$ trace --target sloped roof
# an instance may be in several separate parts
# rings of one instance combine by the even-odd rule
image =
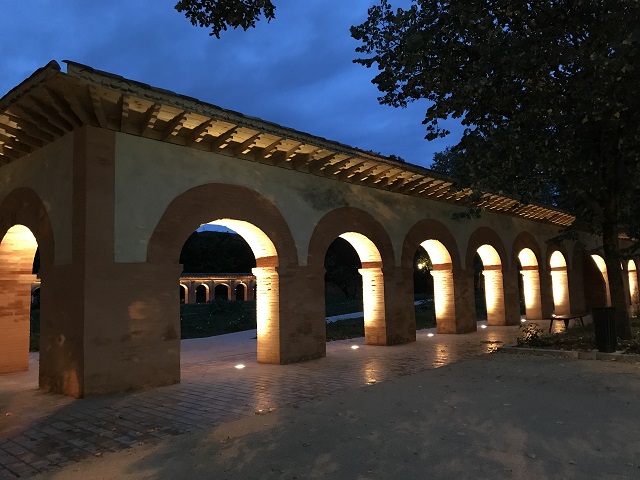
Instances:
[[[226,109],[182,95],[68,61],[66,74],[53,60],[0,99],[0,166],[11,163],[86,124],[160,141],[297,171],[345,182],[458,205],[467,205],[470,191],[455,188],[452,179],[422,167],[402,162]],[[516,198],[484,192],[478,205],[489,210],[563,226],[572,224],[575,218],[566,212],[536,204],[522,204]]]

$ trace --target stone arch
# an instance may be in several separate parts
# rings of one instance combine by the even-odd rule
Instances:
[[[522,291],[524,298],[526,319],[539,319],[543,318],[542,310],[541,277],[541,271],[543,270],[542,257],[539,245],[535,238],[528,232],[521,232],[514,241],[512,251],[512,265],[516,266],[520,263],[521,269],[519,273],[522,279]]]
[[[465,266],[468,271],[473,271],[473,263],[476,252],[480,257],[483,264],[483,273],[485,284],[485,296],[487,308],[487,321],[489,325],[503,325],[507,324],[504,281],[503,275],[504,265],[507,259],[506,251],[500,237],[492,230],[486,227],[481,227],[472,233],[469,239],[466,254]]]
[[[27,370],[29,365],[30,315],[32,285],[36,278],[33,274],[33,265],[36,249],[40,247],[41,285],[45,287],[41,299],[42,339],[49,335],[51,315],[54,309],[51,303],[52,295],[47,294],[47,274],[54,265],[54,242],[52,226],[44,203],[33,190],[26,188],[19,188],[8,194],[0,203],[0,284],[2,292],[0,299],[0,328],[3,332],[0,336],[0,373],[14,372]],[[46,360],[46,351],[43,356]]]
[[[569,290],[567,258],[561,250],[557,249],[550,252],[548,264],[551,272],[554,312],[557,315],[569,315],[571,311]]]
[[[430,219],[423,219],[415,224],[409,231],[404,241],[401,259],[401,266],[408,271],[413,271],[413,259],[416,251],[420,245],[426,250],[431,260],[433,267],[431,274],[434,280],[434,301],[437,329],[438,333],[456,333],[461,330],[458,326],[456,311],[456,297],[454,277],[454,271],[459,272],[461,267],[458,248],[454,237],[444,224],[436,220]]]
[[[257,329],[257,361],[264,363],[281,363],[280,352],[280,274],[288,269],[297,267],[297,254],[295,244],[288,225],[274,204],[265,197],[245,187],[222,184],[207,184],[192,188],[178,196],[170,203],[157,225],[149,241],[147,252],[147,262],[154,264],[178,263],[180,252],[184,243],[190,234],[205,223],[212,223],[230,228],[242,236],[249,245],[256,258],[256,267],[253,271],[257,281],[256,303]]]
[[[386,320],[384,278],[383,269],[395,267],[393,246],[384,227],[367,212],[351,207],[343,207],[327,213],[316,225],[309,244],[308,267],[317,275],[322,275],[326,253],[330,245],[336,238],[340,237],[349,242],[358,254],[362,267],[359,271],[363,281],[363,305],[366,343],[377,344],[400,343],[389,336]]]

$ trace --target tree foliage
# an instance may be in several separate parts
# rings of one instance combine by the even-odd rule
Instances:
[[[194,26],[211,28],[211,35],[220,38],[221,31],[226,31],[228,27],[248,29],[255,27],[256,22],[263,17],[269,21],[275,18],[275,7],[270,0],[180,0],[175,6],[176,10],[184,14]]]
[[[564,196],[577,220],[575,224],[581,230],[600,235],[610,278],[612,300],[620,315],[618,325],[623,336],[629,335],[620,263],[619,232],[638,233],[638,222],[635,207],[640,199],[640,72],[640,3],[636,0],[526,0],[414,1],[408,9],[394,9],[388,0],[370,8],[366,22],[352,28],[352,36],[363,44],[356,50],[363,56],[355,62],[379,69],[373,81],[382,93],[379,102],[398,107],[423,98],[431,102],[424,119],[427,140],[443,137],[449,133],[440,123],[449,118],[459,118],[465,128],[461,141],[448,153],[456,155],[471,183],[478,189],[516,194],[525,202],[535,199],[550,185]]]

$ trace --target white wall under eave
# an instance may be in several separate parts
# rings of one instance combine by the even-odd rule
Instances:
[[[148,242],[158,222],[171,201],[191,188],[208,183],[219,183],[243,186],[254,190],[274,203],[288,224],[295,242],[300,265],[306,265],[309,243],[315,226],[324,215],[337,208],[348,206],[364,210],[372,214],[385,228],[393,244],[397,264],[399,265],[404,241],[409,230],[417,221],[427,218],[439,220],[451,230],[457,241],[461,260],[464,264],[468,239],[472,232],[483,225],[499,233],[509,257],[514,239],[521,231],[528,231],[538,240],[542,252],[546,251],[544,241],[558,232],[557,227],[520,218],[485,211],[480,219],[452,221],[450,215],[461,209],[445,203],[392,193],[320,177],[296,171],[192,149],[124,134],[116,134],[116,175],[115,256],[116,262],[145,262]],[[503,261],[509,266],[511,257]]]

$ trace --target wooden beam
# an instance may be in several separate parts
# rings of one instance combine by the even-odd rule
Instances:
[[[64,118],[71,124],[76,127],[77,127],[82,125],[82,121],[78,118],[70,107],[67,101],[56,91],[52,88],[45,85],[44,90],[49,97],[53,102],[59,114]]]
[[[190,133],[188,139],[188,143],[200,143],[208,133],[208,129],[217,121],[214,119],[208,119],[193,129]]]
[[[167,124],[164,129],[162,133],[162,141],[165,141],[177,135],[187,119],[188,114],[185,110],[177,115],[171,120]]]
[[[8,137],[0,137],[0,143],[2,143],[13,150],[16,151],[22,155],[31,153],[34,149],[34,148],[24,143],[20,142],[14,138]]]
[[[32,147],[39,148],[45,145],[42,140],[35,138],[16,128],[0,123],[0,130],[4,130],[8,134],[18,139],[22,143],[24,143]]]
[[[341,171],[337,174],[337,177],[341,180],[348,180],[350,175],[357,173],[357,170],[367,163],[365,162],[367,161],[360,161],[362,162],[358,162],[351,166]]]
[[[89,92],[95,116],[97,120],[100,127],[104,128],[108,128],[108,120],[105,113],[103,108],[102,101],[96,87],[89,85]]]
[[[298,142],[298,144],[291,148],[287,151],[279,151],[270,157],[272,165],[276,166],[281,164],[285,162],[298,151],[302,143]]]
[[[407,182],[393,190],[397,193],[403,194],[409,192],[415,188],[418,188],[423,182],[428,181],[426,177],[419,176],[418,178]]]
[[[294,170],[297,170],[304,165],[309,163],[312,158],[316,152],[321,150],[317,148],[309,152],[303,153],[299,153],[294,156],[291,161],[291,165]]]
[[[51,136],[51,140],[56,137],[64,135],[65,131],[54,125],[49,122],[48,118],[32,109],[21,104],[16,104],[12,106],[12,110],[16,111],[15,115],[6,110],[4,114],[11,118],[12,121],[19,124],[18,120],[24,122],[26,117],[28,121],[35,125],[37,130],[45,132]]]
[[[223,145],[226,146],[235,133],[237,132],[239,128],[238,126],[235,126],[223,133],[217,137],[215,137],[211,143],[211,149],[212,151],[216,150],[220,148],[224,148]]]
[[[393,168],[391,167],[387,168],[375,174],[373,172],[378,168],[382,165],[376,164],[371,167],[367,168],[351,177],[351,181],[354,183],[361,182],[368,187],[372,186],[375,183],[387,172]]]
[[[66,132],[59,130],[60,134],[56,135],[46,132],[37,124],[24,119],[24,117],[18,117],[6,111],[3,116],[8,120],[16,124],[18,129],[35,138],[37,138],[45,142],[52,142],[57,136],[61,136]],[[4,117],[0,114],[0,123]],[[52,129],[58,130],[57,128],[52,126]]]
[[[263,148],[258,152],[255,155],[257,159],[264,159],[268,157],[269,155],[273,154],[282,143],[284,139],[278,139],[267,146]]]
[[[66,119],[53,107],[46,102],[32,95],[28,98],[34,106],[48,118],[49,122],[53,124],[57,127],[65,131],[69,131],[73,130],[74,126],[71,122]]]
[[[155,102],[145,113],[143,122],[142,123],[140,133],[141,136],[145,136],[149,132],[153,130],[158,118],[162,105]]]
[[[333,175],[336,172],[350,163],[353,158],[354,157],[349,157],[347,158],[339,161],[333,164],[327,165],[323,170],[323,174],[328,177]]]
[[[83,124],[92,124],[91,115],[87,109],[78,96],[77,92],[71,92],[63,91],[64,98],[66,99],[70,107]],[[86,97],[86,90],[84,94]]]
[[[233,151],[236,156],[241,154],[248,153],[254,145],[256,141],[262,136],[261,132],[253,135],[241,143],[233,147]]]
[[[317,173],[336,157],[337,155],[336,153],[332,153],[318,159],[312,160],[308,165],[308,171],[313,174]]]
[[[130,108],[131,102],[131,98],[129,95],[123,94],[120,99],[121,114],[120,131],[125,132],[128,130],[130,124],[131,106]]]

